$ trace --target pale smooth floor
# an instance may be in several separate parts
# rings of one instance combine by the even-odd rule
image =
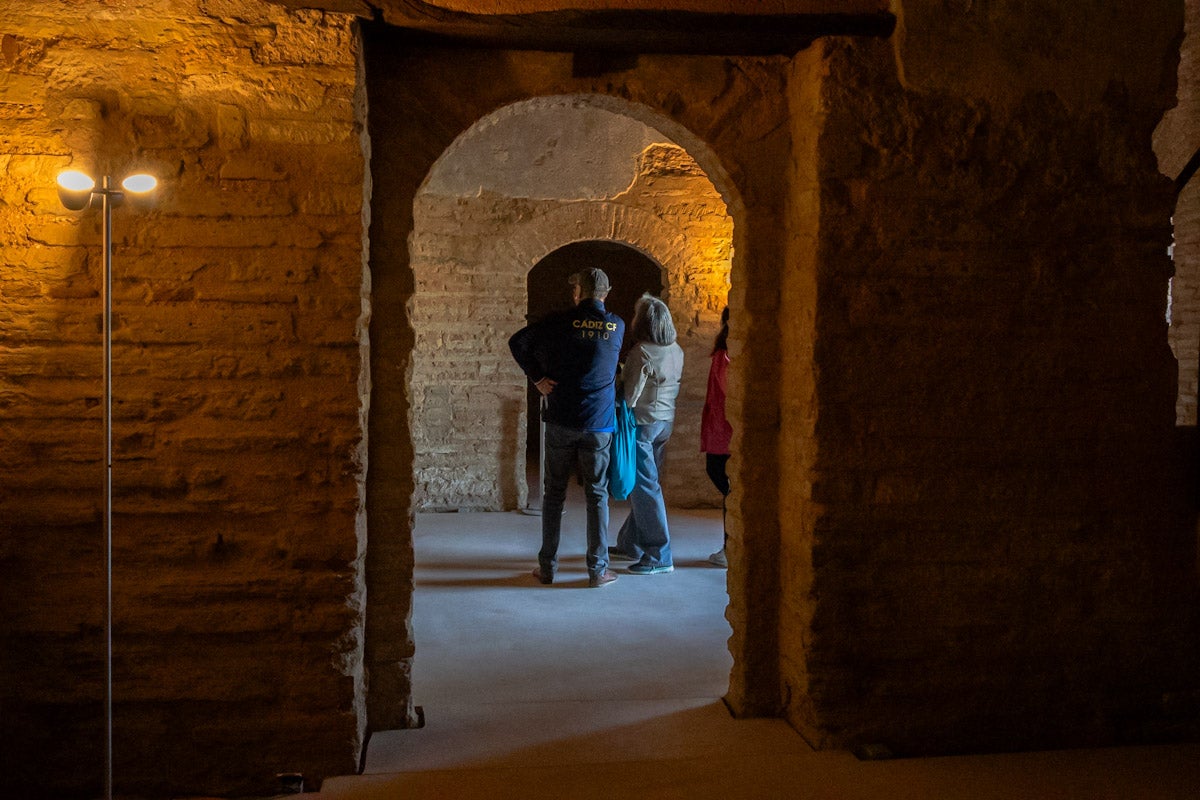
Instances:
[[[707,555],[721,544],[720,511],[672,509],[670,518],[677,571],[652,577],[623,574],[615,584],[595,590],[586,588],[582,495],[573,485],[564,519],[558,579],[553,586],[540,586],[530,575],[540,543],[540,518],[518,512],[419,514],[415,534],[416,562],[414,700],[425,711],[425,728],[373,734],[362,775],[327,778],[318,795],[339,800],[422,798],[806,798],[837,800],[1016,800],[1197,800],[1200,796],[1200,744],[866,762],[840,751],[814,752],[783,720],[733,720],[721,701],[732,664],[727,645],[725,571],[706,564]],[[611,539],[627,512],[628,503],[612,503]]]

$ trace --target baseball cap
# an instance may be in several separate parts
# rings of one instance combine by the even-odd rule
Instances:
[[[600,268],[587,268],[573,274],[569,279],[570,285],[578,285],[584,294],[590,296],[607,294],[611,290],[611,286],[608,276]]]

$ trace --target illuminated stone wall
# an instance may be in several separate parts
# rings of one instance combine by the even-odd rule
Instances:
[[[736,428],[730,520],[730,706],[739,716],[785,714],[817,746],[882,745],[905,754],[1164,739],[1164,699],[1195,697],[1196,538],[1175,458],[1175,378],[1164,319],[1173,195],[1150,150],[1152,130],[1171,103],[1183,3],[1109,5],[1072,15],[1059,3],[891,2],[900,24],[891,40],[821,42],[794,58],[642,56],[635,67],[599,77],[575,74],[569,54],[367,46],[373,152],[368,175],[354,20],[243,0],[53,0],[0,5],[0,389],[0,773],[17,796],[61,789],[96,795],[101,767],[102,635],[99,232],[96,216],[59,209],[51,183],[59,168],[152,169],[165,183],[156,209],[116,211],[116,761],[119,791],[150,795],[269,793],[276,772],[353,773],[365,724],[381,730],[411,724],[414,329],[413,205],[430,170],[459,134],[498,109],[544,95],[598,95],[683,146],[713,183],[733,220],[730,414]],[[561,227],[547,243],[513,237],[529,260],[561,242]],[[455,7],[521,11],[520,0],[455,1]]]
[[[352,18],[288,12],[258,2],[91,2],[48,0],[0,5],[0,568],[0,755],[5,794],[30,798],[65,786],[99,793],[103,746],[103,485],[100,215],[63,211],[53,190],[55,173],[67,167],[121,174],[145,168],[163,181],[155,208],[115,210],[114,459],[115,770],[118,793],[262,791],[276,787],[275,772],[302,771],[310,778],[354,771],[361,725],[359,532],[362,524],[362,368],[364,163]]]

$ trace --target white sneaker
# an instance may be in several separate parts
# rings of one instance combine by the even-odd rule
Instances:
[[[708,558],[708,562],[713,565],[718,567],[727,568],[728,564],[724,547],[722,549],[711,554]]]

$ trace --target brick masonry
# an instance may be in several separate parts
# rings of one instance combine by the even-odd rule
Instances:
[[[1172,252],[1175,269],[1171,285],[1170,344],[1178,362],[1178,396],[1176,408],[1177,423],[1182,426],[1196,426],[1197,379],[1200,374],[1200,181],[1193,178],[1179,196],[1173,214],[1174,236]],[[1155,131],[1154,146],[1161,172],[1170,177],[1179,176],[1200,146],[1194,124],[1198,112],[1200,77],[1197,38],[1200,33],[1200,3],[1187,3],[1185,22],[1185,35],[1181,45],[1176,106],[1167,111]]]
[[[819,199],[820,228],[811,286],[820,319],[814,330],[816,417],[793,411],[784,428],[811,425],[813,443],[786,458],[782,480],[798,490],[782,501],[781,658],[789,719],[816,744],[882,745],[892,753],[956,752],[1152,740],[1178,724],[1164,697],[1194,695],[1195,647],[1196,597],[1194,513],[1176,461],[1176,364],[1167,346],[1166,303],[1173,194],[1151,151],[1152,126],[1173,103],[1173,50],[1183,4],[1137,19],[1140,54],[1115,73],[1060,70],[1081,46],[1117,61],[1133,18],[1113,9],[1100,21],[1059,13],[1035,21],[968,9],[942,16],[923,4],[907,4],[903,26],[891,42],[831,42],[797,60],[816,62],[823,88],[802,107],[819,120],[815,170],[802,173]],[[1005,70],[1012,41],[1020,41],[1021,72]]]
[[[0,606],[0,709],[4,784],[20,796],[99,787],[103,749],[103,486],[100,214],[61,209],[54,189],[55,173],[69,167],[120,175],[141,169],[157,174],[162,186],[153,208],[114,211],[114,759],[119,792],[260,791],[273,786],[275,772],[299,769],[312,776],[354,771],[363,695],[360,542],[365,445],[363,430],[364,159],[354,18],[233,1],[47,2],[0,5],[0,472]],[[233,756],[253,751],[253,766]]]
[[[297,769],[311,779],[354,771],[364,729],[412,725],[412,529],[422,440],[437,418],[414,391],[427,315],[417,288],[447,263],[415,222],[531,215],[483,250],[460,241],[471,265],[511,264],[500,288],[516,296],[519,274],[577,230],[617,232],[667,266],[676,319],[709,339],[686,271],[713,272],[664,231],[693,212],[662,213],[673,176],[641,169],[637,197],[604,192],[575,207],[557,198],[419,196],[437,161],[481,119],[534,98],[571,97],[656,129],[695,160],[733,220],[730,268],[734,496],[730,506],[730,707],[739,715],[784,714],[819,747],[883,744],[902,754],[1169,739],[1168,699],[1195,697],[1196,549],[1191,491],[1176,460],[1177,365],[1168,348],[1165,308],[1174,197],[1151,148],[1153,128],[1172,103],[1182,2],[1068,14],[1061,7],[905,0],[889,41],[824,41],[793,58],[645,57],[619,74],[579,77],[566,54],[402,48],[368,25],[361,53],[353,18],[241,0],[50,0],[0,6],[0,606],[0,759],[11,786],[94,794],[99,783],[102,657],[99,233],[96,215],[63,212],[51,183],[60,168],[153,169],[165,182],[155,208],[116,212],[116,756],[122,791],[149,795],[266,793],[276,772]],[[521,490],[480,480],[473,497],[505,504]],[[513,375],[479,405],[515,400]],[[513,319],[483,334],[493,355]],[[467,345],[444,330],[442,350]]]

